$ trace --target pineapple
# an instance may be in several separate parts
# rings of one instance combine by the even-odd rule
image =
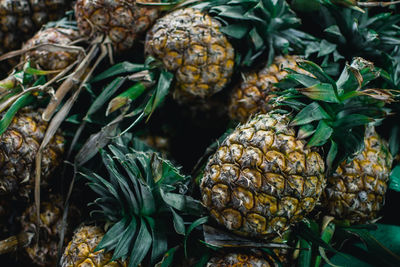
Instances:
[[[35,110],[29,107],[23,109],[18,112],[5,132],[0,137],[0,194],[10,194],[18,192],[21,197],[29,198],[29,194],[34,186],[34,173],[35,157],[46,130],[48,123],[43,121],[41,117],[41,110]],[[61,162],[64,149],[64,137],[58,132],[52,139],[47,147],[43,150],[42,165],[42,185],[47,184],[48,179],[52,173]]]
[[[140,139],[142,141],[147,145],[152,148],[159,152],[164,156],[165,156],[169,155],[171,150],[170,143],[170,138],[166,136],[162,135],[158,135],[146,134],[148,135],[141,136]]]
[[[72,239],[66,247],[61,259],[60,266],[63,267],[94,266],[101,267],[120,267],[127,266],[127,261],[115,261],[109,262],[112,258],[112,252],[105,252],[104,250],[96,251],[95,250],[97,246],[100,242],[104,235],[104,231],[100,227],[94,226],[82,226],[76,230]]]
[[[0,55],[5,52],[12,50],[19,49],[23,41],[24,41],[30,37],[43,25],[48,21],[59,19],[69,7],[70,1],[64,0],[0,0]]]
[[[387,143],[379,137],[374,128],[371,126],[367,128],[364,143],[365,148],[361,152],[357,154],[353,160],[342,162],[333,174],[328,177],[326,187],[321,200],[323,207],[323,213],[335,217],[337,220],[346,221],[352,224],[361,224],[375,220],[378,213],[384,205],[384,199],[391,170],[392,157],[389,151]]]
[[[216,257],[212,257],[208,262],[206,266],[209,267],[226,267],[230,266],[253,267],[261,267],[280,266],[274,260],[271,256],[267,255],[269,257],[263,257],[259,255],[246,254],[242,253],[230,253],[223,256]]]
[[[203,98],[210,96],[223,89],[230,79],[233,72],[235,55],[233,47],[224,34],[220,31],[221,25],[217,20],[197,9],[189,8],[185,8],[170,13],[158,20],[148,33],[146,37],[145,49],[147,54],[160,58],[167,69],[175,73],[176,79],[176,89],[174,92],[174,99],[183,99],[193,96]]]
[[[158,3],[158,0],[150,0],[140,1],[139,5],[136,0],[117,1],[107,0],[78,0],[75,5],[75,13],[80,31],[82,35],[90,37],[96,34],[105,34],[110,40],[117,51],[127,50],[132,47],[137,38],[147,30],[157,18],[160,10],[156,7],[142,5],[148,3]]]
[[[145,50],[147,54],[160,60],[166,69],[175,74],[175,87],[173,93],[174,99],[181,103],[194,102],[208,98],[220,91],[228,85],[232,78],[235,70],[250,66],[268,51],[267,63],[271,63],[276,51],[279,53],[293,51],[295,46],[299,46],[301,42],[298,32],[293,29],[299,24],[299,20],[284,0],[248,1],[223,1],[202,1],[196,5],[171,12],[158,20],[148,32],[146,37]]]
[[[27,263],[33,263],[39,266],[57,266],[57,260],[59,237],[60,230],[62,226],[63,208],[63,201],[60,195],[50,193],[41,204],[40,215],[41,226],[38,228],[36,224],[37,222],[35,204],[29,205],[19,218],[19,220],[21,227],[21,232],[16,236],[12,236],[0,242],[0,254],[8,253],[20,249],[24,250],[21,259],[22,260]],[[75,206],[70,206],[67,223],[66,236],[69,236],[70,232],[68,227],[75,227],[79,212]],[[35,238],[37,232],[40,232],[40,239],[36,243]]]
[[[286,56],[279,56],[275,57],[273,63],[265,66],[260,70],[242,74],[242,80],[239,86],[234,89],[231,95],[229,107],[229,114],[231,118],[244,123],[251,115],[261,112],[262,113],[266,113],[272,109],[272,107],[269,102],[272,98],[277,96],[273,93],[278,89],[273,85],[282,80],[287,74],[286,68],[290,68],[297,72],[305,73],[304,69],[299,68],[296,61],[300,58],[297,56],[284,55]]]
[[[361,145],[359,134],[364,134],[360,127],[375,119],[380,119],[387,115],[382,109],[380,101],[374,99],[374,94],[362,93],[369,81],[377,78],[379,73],[371,63],[357,57],[352,63],[344,69],[340,78],[336,82],[330,77],[315,63],[304,61],[299,65],[311,74],[290,73],[280,84],[280,95],[276,100],[276,106],[284,105],[285,110],[274,110],[264,114],[259,114],[240,126],[223,141],[215,154],[210,157],[200,184],[202,200],[213,218],[228,229],[240,235],[264,239],[271,239],[282,234],[293,224],[299,221],[315,207],[325,186],[326,168],[330,171],[339,157],[346,157],[354,153]],[[326,154],[319,147],[326,146]],[[285,111],[292,106],[292,112]]]
[[[322,155],[318,152],[307,147],[305,141],[297,138],[295,129],[289,126],[290,120],[288,116],[270,113],[258,115],[247,123],[240,126],[230,135],[226,138],[217,151],[209,160],[200,186],[204,203],[210,211],[212,217],[229,229],[239,234],[268,239],[286,231],[290,225],[300,220],[314,208],[325,185],[325,167]]]
[[[185,185],[188,181],[188,177],[183,176],[170,162],[161,158],[157,153],[149,151],[140,151],[134,150],[141,145],[134,139],[135,149],[127,146],[133,139],[128,135],[108,147],[102,154],[105,170],[109,178],[104,178],[94,173],[84,173],[84,177],[89,181],[88,186],[98,194],[95,203],[97,209],[93,212],[97,218],[107,222],[108,229],[104,234],[98,230],[94,231],[96,235],[95,241],[91,241],[91,231],[85,231],[74,239],[67,248],[62,259],[62,266],[80,266],[79,264],[86,261],[97,261],[99,265],[102,258],[111,259],[107,254],[102,254],[98,260],[96,254],[89,253],[96,247],[97,251],[104,250],[113,252],[112,258],[116,260],[120,259],[129,261],[129,266],[136,266],[140,264],[144,266],[153,266],[162,259],[167,250],[169,245],[174,244],[179,240],[175,232],[184,233],[186,228],[181,216],[185,215],[185,222],[191,222],[189,214],[195,214],[197,218],[204,211],[201,203],[181,193],[186,190]],[[87,241],[89,244],[80,244]],[[88,255],[95,258],[89,259]],[[82,253],[78,248],[82,248]]]
[[[61,70],[67,67],[77,59],[78,53],[77,51],[70,51],[64,50],[52,51],[47,47],[38,47],[38,48],[26,52],[23,57],[23,61],[26,62],[29,60],[33,62],[33,66],[45,70]],[[33,48],[39,45],[48,44],[54,44],[67,46],[73,41],[79,37],[79,35],[77,31],[71,28],[72,29],[57,27],[52,27],[40,31],[34,36],[30,39],[24,44],[23,49],[28,49]]]

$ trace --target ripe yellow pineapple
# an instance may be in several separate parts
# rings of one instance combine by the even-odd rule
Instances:
[[[145,47],[146,53],[162,60],[164,67],[175,74],[176,84],[173,94],[175,99],[180,100],[186,100],[195,97],[204,98],[210,96],[223,89],[230,80],[234,67],[234,50],[227,38],[221,31],[221,25],[217,20],[197,9],[189,8],[183,8],[170,13],[158,20],[147,34]]]
[[[63,267],[94,266],[101,267],[120,267],[127,266],[127,262],[114,261],[110,262],[112,255],[111,251],[106,253],[102,250],[95,252],[94,251],[96,247],[104,236],[104,232],[100,227],[92,226],[83,226],[77,229],[72,239],[69,243],[64,252],[62,256],[60,266]]]
[[[287,55],[283,56],[279,56],[275,57],[273,63],[265,66],[259,70],[242,74],[242,80],[239,85],[233,91],[231,95],[229,107],[229,114],[231,118],[244,123],[251,115],[258,113],[268,113],[272,108],[269,102],[272,98],[276,96],[274,93],[278,89],[273,85],[282,80],[287,74],[286,68],[289,68],[297,72],[306,73],[303,69],[299,68],[296,61],[300,57],[294,56]]]
[[[136,0],[117,1],[105,0],[78,0],[75,5],[75,13],[80,31],[82,35],[90,37],[97,34],[105,34],[112,42],[116,50],[125,50],[131,48],[138,35],[143,34],[157,18],[159,14],[159,9],[156,7],[142,5],[145,3],[156,3],[161,1],[155,0],[145,0],[138,4]]]
[[[64,50],[51,51],[48,47],[37,47],[38,48],[28,51],[24,54],[23,60],[24,62],[31,61],[34,67],[46,70],[61,70],[65,68],[75,61],[78,55],[78,51]],[[67,46],[73,41],[79,37],[79,34],[76,30],[72,29],[57,27],[52,28],[48,28],[40,31],[37,34],[27,41],[23,48],[27,49],[36,47],[40,45],[47,44],[54,44]]]
[[[229,267],[227,266],[234,267],[262,267],[279,266],[274,260],[271,256],[267,255],[264,256],[240,253],[230,253],[223,256],[219,256],[213,257],[209,260],[206,266],[209,267]]]
[[[392,158],[386,142],[380,138],[373,127],[367,127],[366,134],[364,140],[365,149],[357,155],[351,162],[342,162],[332,176],[328,177],[327,182],[327,186],[321,199],[323,206],[323,213],[334,217],[339,220],[347,221],[352,224],[362,224],[376,219],[378,213],[384,204],[384,199],[391,170]]]
[[[43,25],[48,21],[52,20],[56,20],[61,17],[69,6],[70,1],[66,0],[0,0],[0,55],[5,52],[10,50],[19,49],[22,42],[30,37]]]
[[[247,123],[240,126],[225,139],[217,151],[209,160],[200,186],[204,205],[210,210],[211,216],[230,230],[242,235],[267,239],[275,237],[288,229],[290,225],[300,220],[314,208],[324,187],[324,161],[318,152],[306,147],[306,141],[296,138],[296,130],[288,125],[290,121],[288,116],[270,113],[258,115]]]
[[[49,267],[56,266],[57,262],[58,247],[60,230],[62,226],[63,210],[63,201],[60,195],[47,192],[46,197],[41,203],[40,208],[40,219],[41,223],[39,229],[37,226],[37,217],[35,203],[30,204],[22,213],[18,215],[18,220],[22,229],[19,234],[14,236],[10,236],[0,242],[0,254],[10,253],[16,251],[19,259],[27,264],[33,263],[37,266]],[[69,227],[75,227],[78,220],[79,211],[76,207],[71,205],[69,211],[67,221],[65,236],[69,238],[71,232]],[[11,211],[11,205],[4,207]],[[38,241],[36,238],[36,233],[40,233]]]
[[[28,107],[21,110],[16,114],[8,128],[0,137],[0,194],[9,194],[18,192],[20,196],[28,198],[31,191],[34,185],[34,173],[35,157],[48,125],[49,124],[41,119],[41,110],[34,110]],[[48,179],[52,173],[61,162],[64,149],[64,137],[57,132],[43,152],[42,163],[42,177],[41,181],[43,185],[47,184]]]
[[[359,92],[368,84],[366,77],[371,80],[378,77],[379,73],[371,63],[361,58],[357,58],[344,68],[340,79],[336,82],[315,63],[303,60],[303,68],[311,73],[289,74],[279,85],[281,91],[278,101],[285,106],[285,110],[274,110],[264,114],[259,114],[240,126],[223,141],[215,154],[211,156],[206,166],[200,186],[203,202],[215,220],[237,234],[265,239],[270,239],[289,229],[289,226],[299,221],[315,207],[325,187],[325,164],[331,169],[335,166],[337,155],[348,156],[355,152],[362,142],[359,138],[365,131],[359,126],[386,116],[384,112],[371,116],[369,109],[380,110],[382,105],[378,100],[366,101],[367,97],[375,98],[374,94],[360,96]],[[365,119],[360,121],[353,118],[361,114]],[[357,83],[363,79],[363,84]],[[293,110],[288,113],[290,106]],[[318,149],[323,146],[327,149]],[[381,99],[378,94],[377,99]]]

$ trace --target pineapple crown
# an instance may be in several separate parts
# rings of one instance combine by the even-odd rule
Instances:
[[[268,52],[267,61],[268,65],[272,63],[275,54],[286,54],[294,51],[305,50],[307,45],[304,42],[316,39],[311,36],[298,30],[294,29],[300,25],[300,20],[290,8],[288,4],[285,0],[224,0],[212,1],[203,1],[199,4],[194,5],[195,8],[199,8],[205,11],[218,20],[224,25],[220,30],[225,34],[230,37],[237,51],[237,65],[248,66],[252,65],[255,60],[259,58],[265,58],[260,56]]]
[[[399,25],[400,19],[400,15],[394,15],[390,13],[380,13],[376,15],[372,15],[366,10],[361,12],[347,8],[341,8],[334,5],[325,4],[321,7],[318,19],[318,25],[322,25],[321,33],[320,37],[337,46],[338,53],[343,57],[335,57],[334,62],[344,58],[349,61],[354,57],[359,56],[372,61],[380,67],[386,66],[384,60],[392,54],[394,49],[400,44],[400,29]]]
[[[101,154],[105,166],[108,172],[108,180],[94,173],[83,173],[84,177],[90,181],[87,185],[100,196],[92,203],[99,208],[90,215],[98,215],[112,225],[98,245],[96,251],[104,249],[108,251],[114,251],[112,260],[129,258],[129,266],[136,266],[143,261],[146,255],[150,255],[151,266],[158,262],[168,248],[168,238],[169,228],[172,224],[178,234],[182,235],[186,234],[183,216],[190,214],[202,214],[203,208],[200,202],[184,194],[187,189],[186,184],[189,180],[172,163],[162,158],[156,153],[147,149],[140,151],[135,149],[145,148],[137,139],[133,148],[127,148],[126,143],[127,138],[121,139],[108,147],[108,151],[103,150]]]
[[[303,74],[290,70],[286,78],[276,86],[284,90],[276,100],[276,106],[289,106],[295,115],[291,122],[291,126],[299,126],[298,138],[308,138],[308,147],[318,147],[330,144],[326,159],[329,172],[335,170],[338,163],[353,156],[363,148],[365,126],[370,123],[376,122],[385,117],[389,112],[383,108],[385,103],[392,101],[392,94],[388,90],[367,88],[368,84],[380,76],[380,72],[369,62],[361,58],[355,58],[352,63],[344,68],[339,78],[335,80],[325,73],[321,67],[311,61],[299,61],[299,66],[310,74]]]

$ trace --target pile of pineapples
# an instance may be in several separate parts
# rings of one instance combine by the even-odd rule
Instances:
[[[0,192],[0,266],[158,266],[400,266],[400,222],[396,214],[400,194],[400,1],[306,0],[75,0],[0,0]]]

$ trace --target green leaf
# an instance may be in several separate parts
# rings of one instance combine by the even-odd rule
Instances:
[[[165,97],[168,93],[172,83],[174,76],[172,73],[166,71],[162,71],[159,78],[155,91],[155,95],[152,106],[151,111],[149,114],[149,118],[151,115],[157,107],[161,104]]]
[[[337,38],[341,38],[341,37],[343,38],[344,37],[340,31],[339,27],[336,25],[332,25],[330,26],[324,30],[326,32],[333,35],[337,36]]]
[[[175,209],[180,211],[184,211],[190,213],[197,214],[197,215],[203,211],[203,207],[200,201],[193,198],[192,197],[180,194],[167,192],[162,188],[160,190],[160,194],[165,203],[169,206]]]
[[[153,215],[155,212],[156,211],[155,200],[153,196],[152,192],[149,186],[140,180],[139,181],[140,188],[142,200],[143,202],[141,210],[141,214],[147,216]]]
[[[248,32],[250,28],[250,27],[248,24],[244,23],[241,23],[237,24],[232,24],[225,26],[221,28],[221,32],[225,34],[230,37],[237,39],[242,39]]]
[[[369,123],[373,122],[373,119],[367,116],[360,114],[351,114],[350,116],[346,116],[338,119],[334,122],[333,127],[336,128],[340,128],[347,129],[354,128],[354,127],[367,125]]]
[[[291,88],[297,86],[297,84],[290,83],[290,79],[291,80],[293,80],[297,82],[306,87],[310,87],[315,85],[319,83],[320,82],[316,79],[308,75],[297,73],[289,73],[285,78],[284,80],[278,83],[278,87],[282,89],[286,89]],[[289,81],[285,81],[285,80],[289,80]],[[287,85],[285,84],[286,82],[287,84]]]
[[[177,246],[170,249],[165,253],[163,258],[160,262],[155,265],[155,267],[167,267],[171,266],[171,265],[173,261],[174,256],[178,248],[178,246]]]
[[[312,248],[310,242],[309,242],[302,238],[300,238],[300,248],[301,250],[299,254],[298,265],[300,267],[310,267],[312,262]]]
[[[340,103],[340,99],[336,96],[335,90],[331,84],[324,83],[320,83],[313,86],[306,88],[297,88],[297,90],[301,93],[314,100],[319,100],[332,103]]]
[[[113,185],[114,184],[116,188],[120,188],[123,194],[122,193],[119,199],[125,198],[121,201],[128,204],[130,213],[138,215],[139,213],[139,206],[138,202],[127,181],[125,177],[121,175],[119,171],[116,168],[115,164],[110,155],[106,154],[107,153],[102,153],[103,161],[110,175],[110,179],[114,181]]]
[[[394,226],[378,225],[378,229],[374,231],[369,231],[362,229],[346,228],[346,231],[350,232],[360,237],[366,246],[368,253],[373,257],[365,260],[371,260],[384,266],[400,266],[400,241],[399,237],[400,231],[400,227]],[[379,255],[379,259],[375,259],[374,255]],[[382,243],[383,240],[386,244]]]
[[[185,235],[185,227],[184,222],[181,216],[180,216],[175,212],[173,208],[170,207],[170,209],[173,215],[173,220],[174,228],[177,233],[181,235]]]
[[[122,236],[119,241],[113,253],[113,256],[111,260],[112,261],[119,259],[125,259],[129,256],[129,251],[132,247],[132,243],[134,239],[135,241],[135,237],[137,226],[136,218],[134,217],[133,217],[127,228],[124,230]],[[107,231],[105,236],[110,235]],[[112,238],[111,236],[107,238]]]
[[[330,138],[332,136],[333,130],[325,121],[321,120],[322,121],[319,121],[317,128],[315,132],[307,144],[309,147],[320,146],[324,145]]]
[[[322,57],[328,55],[332,53],[336,50],[337,46],[338,45],[329,42],[325,40],[322,40],[320,44],[319,53],[318,52],[318,57]],[[323,77],[325,78],[328,77],[324,75]],[[330,80],[331,82],[334,80]]]
[[[124,78],[119,77],[115,79],[103,89],[99,96],[96,98],[89,108],[86,114],[85,119],[87,120],[88,117],[96,112],[101,108],[102,108],[105,102],[109,100],[114,93],[122,86],[126,79]]]
[[[302,222],[298,224],[298,225],[295,233],[300,237],[307,241],[313,243],[311,244],[316,245],[335,253],[339,252],[335,249],[329,244],[322,240],[320,236],[319,235],[318,228],[316,225],[316,223],[311,221],[308,226],[305,222]]]
[[[346,253],[336,253],[331,259],[330,257],[330,262],[338,266],[349,267],[375,267],[361,260]],[[329,264],[327,263],[322,266],[326,267],[333,267]]]
[[[141,224],[139,232],[133,246],[130,254],[129,267],[135,267],[139,265],[142,261],[146,255],[150,248],[152,244],[152,238],[148,230],[145,222],[143,218],[141,218]]]
[[[137,83],[122,93],[111,100],[108,106],[106,114],[112,113],[120,108],[133,101],[143,94],[147,87],[142,83]]]
[[[23,107],[30,104],[31,103],[35,100],[35,97],[30,94],[32,93],[26,93],[17,99],[11,106],[3,116],[1,120],[0,121],[0,135],[1,135],[5,132],[12,121],[16,113]]]
[[[326,111],[316,102],[312,102],[312,103],[303,108],[296,116],[293,120],[292,119],[291,125],[296,126],[308,124],[314,121],[317,121],[323,119],[330,119],[330,117]]]
[[[314,63],[315,62],[304,60],[302,60],[298,62],[298,64],[300,67],[314,75],[319,81],[323,83],[327,83],[334,87],[333,88],[335,91],[336,89],[336,81],[335,81],[328,75],[325,72],[321,67]]]
[[[128,219],[129,218],[125,217],[123,218],[112,226],[103,237],[99,244],[97,246],[94,252],[104,249],[108,251],[114,250],[116,246],[122,237],[126,228],[128,220]]]
[[[141,64],[135,64],[128,62],[125,61],[114,65],[105,71],[93,78],[90,82],[91,83],[97,82],[108,78],[117,75],[125,73],[133,73],[145,70],[148,68],[145,65]]]
[[[390,189],[395,191],[400,192],[400,164],[398,164],[398,165],[394,167],[391,173],[390,178],[389,187]]]
[[[334,142],[331,138],[331,143],[328,154],[326,160],[328,169],[328,173],[333,170],[333,164],[336,158],[338,151],[338,146],[336,142]]]
[[[330,222],[322,231],[321,235],[321,239],[325,242],[329,244],[331,241],[335,231],[335,224],[332,222]],[[319,247],[320,255],[322,256],[317,256],[315,262],[314,266],[316,267],[320,266],[321,262],[321,258],[322,258],[327,262],[329,263],[330,262],[326,255],[325,250],[321,247]]]
[[[168,248],[168,242],[166,233],[165,224],[163,221],[159,220],[155,221],[153,218],[149,217],[145,217],[146,221],[149,223],[151,231],[152,237],[152,242],[151,261],[151,265],[153,266],[167,250]]]
[[[209,218],[210,217],[206,216],[198,219],[191,224],[186,231],[184,242],[184,247],[185,257],[187,257],[187,241],[190,234],[195,228],[199,226],[208,222]]]

